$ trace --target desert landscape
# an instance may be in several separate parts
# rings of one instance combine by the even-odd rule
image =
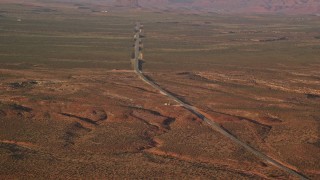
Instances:
[[[231,6],[229,1],[113,1],[55,0],[5,1],[0,2],[0,168],[0,179],[187,179],[320,179],[320,173],[320,46],[319,1],[246,1],[239,0]],[[275,161],[266,160],[219,131],[204,120],[197,112],[204,116],[238,140]],[[143,24],[143,38],[134,38],[136,22]],[[149,81],[179,100],[174,99],[150,85]],[[295,172],[290,172],[277,166],[275,162]],[[193,108],[196,112],[181,105],[180,101]],[[139,60],[139,67],[135,65],[134,59]]]

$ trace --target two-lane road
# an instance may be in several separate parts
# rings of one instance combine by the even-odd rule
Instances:
[[[159,91],[161,93],[165,95],[175,101],[183,107],[191,112],[201,119],[207,124],[214,130],[220,133],[231,140],[235,143],[241,146],[262,160],[274,166],[279,168],[296,177],[303,180],[308,179],[306,176],[292,169],[280,162],[257,150],[252,147],[246,143],[245,143],[240,140],[235,136],[227,131],[212,119],[203,114],[196,108],[182,101],[181,100],[165,90],[150,80],[145,76],[143,74],[139,66],[141,54],[140,45],[141,39],[140,34],[142,30],[141,28],[141,24],[137,22],[136,28],[135,26],[136,32],[134,37],[135,41],[135,45],[134,50],[135,55],[133,61],[133,63],[134,69],[136,73],[143,81]]]

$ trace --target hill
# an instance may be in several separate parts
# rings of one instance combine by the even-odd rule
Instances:
[[[137,1],[127,0],[119,0],[115,3],[118,5],[123,5],[138,6],[144,8],[150,8],[172,10],[194,10],[206,12],[229,13],[274,13],[297,14],[316,14],[320,13],[320,0],[141,0]]]
[[[133,8],[136,10],[158,11],[175,12],[205,13],[209,12],[225,14],[289,14],[293,15],[306,14],[320,15],[320,0],[94,0],[90,1],[82,0],[31,0],[27,1],[11,0],[3,0],[0,4],[7,3],[13,4],[11,3],[26,5],[49,6],[55,5],[74,7],[84,6],[93,9],[98,9],[106,7],[113,8],[113,10],[120,8],[122,9]]]

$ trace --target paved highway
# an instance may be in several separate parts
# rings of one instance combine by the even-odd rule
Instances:
[[[137,23],[135,29],[136,32],[134,37],[135,41],[134,50],[134,56],[133,63],[134,69],[136,73],[143,81],[159,91],[163,94],[167,96],[194,114],[201,119],[211,127],[211,128],[220,133],[231,140],[235,143],[241,146],[259,158],[268,163],[283,170],[292,175],[300,179],[307,180],[305,179],[309,179],[304,175],[290,168],[278,161],[255,149],[243,142],[233,135],[227,131],[217,123],[213,120],[207,117],[194,107],[190,105],[185,103],[170,93],[166,91],[156,84],[144,76],[141,70],[139,65],[141,60],[140,58],[142,54],[140,47],[141,37],[141,32],[143,31],[142,27],[140,23]]]

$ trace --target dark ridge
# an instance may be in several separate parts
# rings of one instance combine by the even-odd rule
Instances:
[[[57,10],[48,8],[40,8],[36,9],[33,9],[32,12],[39,13],[53,12],[57,12]]]
[[[181,73],[176,73],[176,75],[188,75],[192,73],[189,72],[179,72]]]
[[[164,125],[162,126],[165,126],[168,130],[172,130],[171,129],[170,125],[174,122],[175,122],[175,118],[168,118],[164,120],[162,124]]]
[[[154,128],[156,128],[154,129],[158,131],[160,128],[158,126],[151,124],[146,120],[137,116],[133,115],[135,114],[130,113],[130,117],[131,116],[137,119],[150,126]]]
[[[166,118],[162,123],[162,125],[165,129],[170,130],[171,130],[170,125],[171,124],[175,121],[175,118],[165,116],[160,113],[156,111],[151,110],[137,107],[132,107],[130,106],[129,108],[137,109],[139,110],[146,111],[154,115]],[[136,116],[131,113],[130,115],[138,119],[139,119],[144,122],[148,124],[150,124],[149,122]]]
[[[312,94],[306,94],[307,98],[310,99],[315,99],[320,98],[320,95]]]
[[[10,152],[10,156],[14,159],[19,160],[25,159],[28,155],[29,154],[36,154],[36,151],[26,148],[23,147],[15,144],[0,142],[0,149],[4,149]]]
[[[166,117],[167,119],[167,117],[162,115],[162,114],[157,111],[152,110],[143,108],[142,107],[128,106],[124,106],[122,107],[127,107],[128,108],[140,110],[149,112],[150,113],[157,116]]]
[[[158,126],[150,124],[147,120],[141,118],[136,116],[131,113],[130,115],[135,118],[141,121],[149,126],[150,126],[151,129],[147,130],[143,133],[142,138],[148,142],[148,145],[139,147],[137,150],[140,152],[145,150],[153,148],[158,146],[158,144],[153,138],[154,136],[159,135],[162,133],[160,132],[165,133],[162,131],[158,131],[161,129]]]
[[[78,137],[74,132],[68,131],[67,131],[63,137],[63,138],[65,141],[64,147],[66,147],[70,145],[74,145],[75,144],[74,139]]]
[[[255,120],[240,116],[230,114],[216,111],[212,110],[209,111],[220,114],[229,116],[234,117],[235,117],[241,120],[245,120],[260,126],[266,127],[266,128],[270,129],[273,127],[265,124],[263,124]]]
[[[230,82],[226,82],[222,81],[212,80],[201,76],[193,73],[189,73],[184,75],[187,75],[187,79],[188,78],[191,80],[200,81],[213,84],[217,84],[223,86],[238,87],[240,88],[244,87],[242,88],[250,87],[250,85],[234,83]]]
[[[201,76],[197,75],[193,73],[189,73],[187,74],[189,79],[194,80],[202,81],[210,83],[218,83],[218,81],[211,80]]]
[[[33,110],[31,108],[16,104],[11,104],[10,107],[15,110],[27,112],[31,112]]]
[[[98,118],[97,121],[97,122],[107,120],[108,116],[105,112],[104,110],[93,110],[92,113],[94,115]]]
[[[284,122],[280,119],[271,117],[261,117],[260,119],[268,121],[274,123],[279,123]]]
[[[38,84],[38,82],[33,80],[32,81],[18,82],[10,83],[9,86],[15,89],[22,88],[31,88],[33,86]]]
[[[143,88],[129,85],[125,85],[129,87],[130,87],[143,91],[148,92],[153,94],[157,94],[155,92],[151,91],[148,90]]]
[[[62,138],[63,138],[65,142],[64,147],[65,147],[76,144],[75,143],[75,140],[81,136],[81,134],[88,132],[92,131],[91,130],[82,126],[80,123],[76,122],[68,126],[66,132],[63,136]]]
[[[320,140],[315,141],[317,142],[309,143],[310,144],[311,144],[317,147],[318,148],[320,148]]]
[[[99,125],[94,121],[88,118],[86,118],[70,114],[66,113],[59,113],[62,115],[69,117],[76,118],[87,123],[89,123],[93,125],[97,125],[95,126]]]

